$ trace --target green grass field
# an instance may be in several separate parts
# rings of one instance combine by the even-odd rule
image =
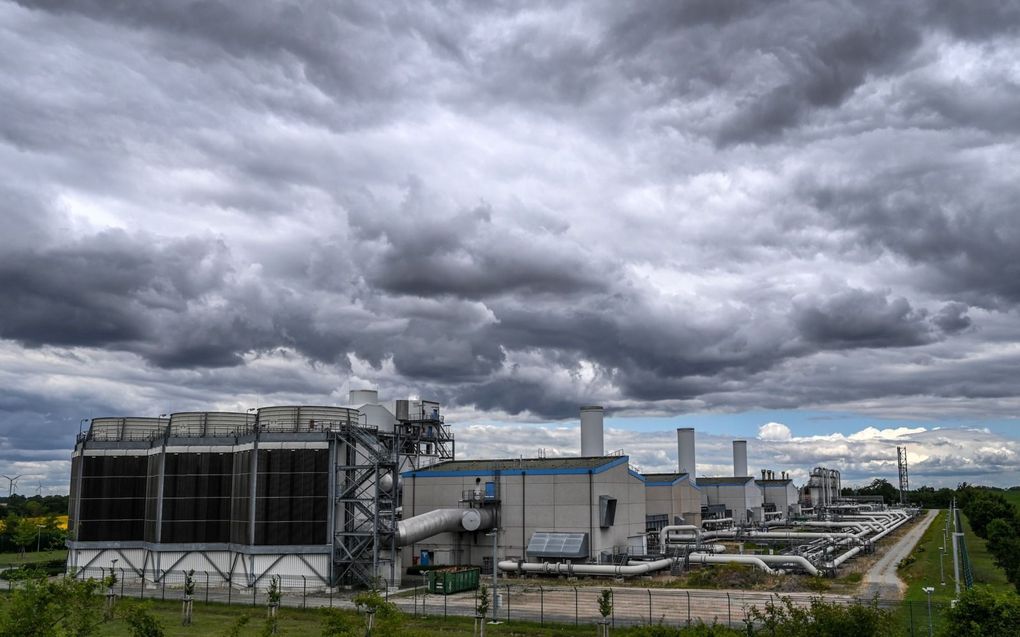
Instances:
[[[1020,490],[1008,490],[1002,492],[1002,495],[1012,504],[1020,510]]]
[[[0,553],[0,567],[15,566],[60,560],[66,560],[67,556],[67,549],[59,549],[61,550],[45,551],[40,552],[28,551],[23,554],[14,552],[8,553]]]
[[[241,616],[247,616],[251,619],[238,634],[242,636],[258,636],[266,623],[266,608],[194,603],[193,622],[189,627],[181,626],[181,603],[168,601],[146,602],[165,629],[166,637],[214,637],[227,634]],[[447,636],[456,637],[470,637],[473,633],[474,619],[458,617],[412,617],[406,616],[398,634],[419,637]],[[543,625],[531,622],[514,621],[508,624],[488,625],[485,633],[494,637],[520,636],[589,637],[596,631],[592,625],[547,624]],[[322,621],[324,611],[281,608],[279,612],[278,635],[286,637],[321,637],[323,630]],[[104,636],[128,637],[131,633],[122,616],[133,600],[121,600],[118,609],[118,619],[102,624],[98,633]],[[626,637],[632,630],[618,628],[612,634]],[[359,626],[362,618],[355,618]]]
[[[911,601],[926,601],[926,596],[922,589],[926,586],[934,586],[933,601],[950,601],[955,594],[951,540],[944,558],[940,557],[947,512],[942,510],[924,535],[912,554],[914,562],[900,569],[899,574],[908,587],[905,599]],[[987,548],[987,543],[973,533],[966,516],[963,516],[965,539],[971,561],[975,584],[986,585],[999,590],[1012,590],[1013,588],[1008,582],[1003,571],[997,566]],[[943,559],[946,585],[942,586],[940,582],[940,559]]]
[[[987,542],[975,535],[966,516],[962,516],[965,537],[975,584],[984,584],[1000,590],[1016,590],[1008,581],[1005,572],[995,564],[994,559],[987,547]]]

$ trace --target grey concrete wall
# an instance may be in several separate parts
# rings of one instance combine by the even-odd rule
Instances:
[[[670,486],[645,486],[646,515],[668,515],[670,524],[674,521],[675,516],[680,516],[689,524],[701,524],[701,496],[699,491],[691,485],[688,480],[682,480]]]
[[[757,511],[760,519],[762,502],[762,493],[753,480],[749,479],[746,484],[728,484],[712,485],[699,483],[703,504],[710,505],[721,504],[732,511],[735,522],[740,523],[749,522],[746,514],[747,510]]]
[[[589,533],[592,556],[597,558],[600,551],[611,551],[613,547],[626,548],[628,536],[643,533],[645,524],[645,483],[630,475],[625,464],[597,474],[568,474],[541,475],[533,473],[500,475],[501,516],[498,558],[524,558],[527,541],[535,531],[564,531]],[[484,483],[495,479],[491,476],[465,474],[454,477],[410,477],[404,479],[403,516],[407,518],[440,508],[457,507],[463,491],[484,488]],[[409,565],[422,549],[432,551],[439,563],[464,563],[481,564],[483,558],[492,555],[492,537],[479,533],[443,533],[404,549],[404,562]],[[599,528],[599,495],[606,495],[617,498],[615,525],[606,529]]]

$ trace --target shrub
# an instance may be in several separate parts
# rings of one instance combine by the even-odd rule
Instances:
[[[152,613],[149,604],[133,604],[129,608],[125,619],[129,626],[132,637],[164,637],[165,632],[161,623]]]
[[[964,592],[956,604],[947,613],[938,635],[946,637],[1014,637],[1020,633],[1020,596],[1012,592],[996,593],[984,587],[978,587]]]

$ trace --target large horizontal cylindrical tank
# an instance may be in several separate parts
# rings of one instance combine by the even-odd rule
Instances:
[[[581,457],[592,457],[605,455],[604,446],[604,410],[602,406],[583,406],[580,411]]]

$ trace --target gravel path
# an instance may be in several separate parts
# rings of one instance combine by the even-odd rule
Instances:
[[[894,545],[888,548],[884,555],[869,569],[863,578],[861,591],[862,597],[869,598],[877,593],[880,599],[887,600],[897,600],[902,599],[906,586],[898,575],[897,569],[899,562],[909,555],[939,512],[938,510],[929,510],[925,518],[915,525]]]

